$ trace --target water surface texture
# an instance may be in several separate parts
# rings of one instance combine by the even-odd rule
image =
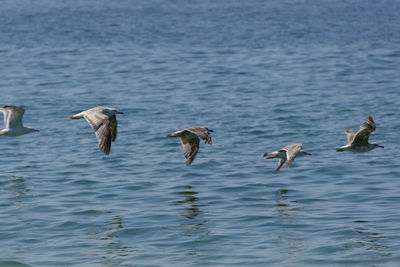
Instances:
[[[342,0],[314,1],[299,0],[245,1],[231,0],[177,1],[97,1],[3,0],[0,6],[0,105],[23,105],[26,109],[24,123],[42,131],[15,138],[0,136],[0,266],[320,266],[400,266],[400,162],[399,158],[400,106],[400,2],[395,0],[372,1]],[[117,142],[112,145],[110,157],[103,155],[98,148],[94,133],[85,120],[69,120],[70,115],[98,105],[114,106],[125,113],[118,116],[119,129]],[[212,146],[201,143],[199,155],[191,166],[187,168],[179,140],[164,138],[169,132],[196,125],[214,129]],[[363,154],[337,153],[335,148],[347,143],[343,125],[356,131],[369,115],[373,116],[378,128],[369,141],[386,146]],[[304,149],[314,155],[296,159],[291,168],[272,174],[279,162],[263,159],[262,154],[301,141]]]

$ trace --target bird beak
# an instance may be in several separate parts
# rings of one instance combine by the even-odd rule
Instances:
[[[384,146],[378,145],[376,146],[383,148],[384,148]]]
[[[117,111],[118,114],[125,114],[123,112]]]
[[[305,155],[313,155],[311,153],[305,152]]]

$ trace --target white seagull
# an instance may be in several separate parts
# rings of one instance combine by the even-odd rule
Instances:
[[[7,136],[19,136],[27,134],[33,132],[40,132],[39,130],[32,128],[23,126],[22,120],[25,110],[24,108],[16,106],[4,106],[0,108],[0,111],[4,113],[4,115],[5,129],[1,130],[0,132],[0,136],[4,135]]]
[[[204,140],[206,144],[212,144],[212,140],[211,137],[210,132],[214,132],[212,130],[205,127],[199,127],[195,126],[190,128],[184,129],[167,135],[167,137],[180,137],[181,141],[184,151],[184,155],[187,160],[185,163],[188,167],[194,160],[199,150],[199,145],[200,141],[199,137]]]
[[[280,149],[271,153],[266,153],[262,156],[267,157],[267,159],[279,158],[279,164],[277,168],[274,172],[276,175],[280,169],[287,160],[287,163],[285,167],[285,168],[289,168],[292,164],[294,160],[297,156],[311,155],[312,154],[302,150],[301,149],[302,143],[296,143],[298,144],[293,144]]]
[[[123,114],[123,113],[114,108],[100,106],[98,107],[92,108],[81,112],[77,114],[70,116],[71,119],[78,119],[85,118],[94,130],[96,132],[96,136],[98,140],[98,145],[101,151],[107,155],[109,155],[111,147],[111,142],[116,142],[117,132],[117,125],[116,114]]]
[[[371,116],[369,116],[368,120],[363,123],[360,127],[359,131],[355,132],[344,126],[345,131],[347,134],[348,145],[343,146],[336,149],[337,152],[349,151],[354,152],[367,152],[374,149],[378,147],[384,148],[384,146],[372,143],[368,143],[369,136],[376,131],[376,127],[375,122]]]

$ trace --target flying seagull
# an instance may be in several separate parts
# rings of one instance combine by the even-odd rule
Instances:
[[[116,142],[117,132],[117,125],[116,114],[123,114],[123,113],[114,108],[100,106],[98,107],[92,108],[81,112],[77,114],[70,116],[71,119],[78,119],[85,118],[94,130],[96,132],[96,136],[98,140],[98,144],[101,151],[107,155],[109,155],[111,147],[111,142]]]
[[[0,108],[0,111],[4,113],[4,115],[5,129],[1,130],[0,132],[0,136],[4,135],[7,136],[18,136],[33,132],[39,132],[39,130],[32,128],[23,126],[22,120],[25,110],[24,108],[16,106],[4,106]]]
[[[297,156],[311,155],[312,154],[302,150],[301,149],[302,143],[296,143],[298,144],[293,144],[280,149],[271,153],[266,153],[262,156],[267,157],[267,159],[279,158],[279,164],[277,168],[274,172],[276,175],[280,169],[287,160],[287,163],[285,167],[285,168],[289,168],[292,164],[294,160]]]
[[[211,137],[210,132],[214,132],[212,130],[205,127],[193,127],[185,129],[167,135],[167,137],[180,137],[181,141],[184,151],[184,155],[187,160],[185,164],[188,166],[193,162],[199,150],[199,145],[200,141],[199,137],[204,140],[206,144],[212,144],[212,140]]]
[[[370,115],[367,120],[361,125],[359,131],[355,132],[344,126],[345,131],[347,134],[348,145],[343,146],[336,149],[337,152],[349,151],[354,152],[367,152],[374,149],[378,147],[384,148],[384,146],[368,143],[369,136],[376,130],[376,126],[373,119]]]

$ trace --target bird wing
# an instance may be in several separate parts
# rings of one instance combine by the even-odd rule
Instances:
[[[116,138],[116,123],[113,129],[113,122],[110,122],[114,119],[111,119],[106,115],[99,112],[89,112],[84,115],[84,117],[88,122],[94,130],[96,132],[96,136],[98,140],[100,150],[107,155],[110,153],[112,136],[112,133],[115,129],[115,135],[114,137]],[[116,120],[115,118],[115,124]]]
[[[112,115],[114,116],[110,116],[110,120],[111,136],[111,141],[114,142],[116,141],[117,135],[117,124],[116,115]]]
[[[8,119],[10,112],[10,110],[5,108],[7,107],[5,106],[1,108],[0,107],[0,111],[3,112],[4,116],[4,122],[5,128],[9,128],[9,122],[8,124],[9,119]]]
[[[210,132],[214,132],[213,131],[205,127],[193,127],[185,129],[185,130],[196,135],[202,139],[205,140],[205,143],[210,144],[212,144],[212,140],[211,137]]]
[[[351,144],[367,144],[369,136],[376,130],[376,126],[374,121],[370,115],[369,117],[360,127],[359,131],[357,131]]]
[[[184,155],[187,160],[185,164],[188,166],[193,162],[199,150],[199,146],[200,140],[195,134],[193,137],[189,136],[189,138],[181,137],[181,141],[184,151]]]
[[[180,130],[178,131],[177,131],[167,135],[167,137],[178,137],[182,136],[183,132],[185,132],[185,130]]]
[[[347,134],[347,139],[349,144],[353,141],[356,134],[357,133],[353,131],[346,127],[344,127],[345,131]]]
[[[22,122],[22,118],[24,114],[25,110],[24,108],[15,106],[3,106],[0,110],[4,113],[4,117],[5,125],[6,128],[16,128],[21,127],[23,126]]]
[[[103,124],[105,120],[109,120],[109,117],[106,115],[100,112],[90,111],[92,110],[88,110],[84,112],[84,117],[94,130],[94,131],[98,132],[97,131]]]
[[[292,164],[294,160],[300,151],[302,144],[303,143],[296,143],[298,144],[293,144],[281,149],[286,151],[287,159],[288,160],[286,165],[285,168],[289,168]]]
[[[103,124],[100,126],[96,132],[96,136],[98,140],[98,145],[101,151],[107,155],[109,155],[111,149],[112,131],[112,130],[110,126],[110,120],[106,119],[108,120],[104,120]]]
[[[280,169],[286,161],[285,159],[280,158],[279,160],[279,164],[277,168],[274,172],[274,174],[277,174]]]

